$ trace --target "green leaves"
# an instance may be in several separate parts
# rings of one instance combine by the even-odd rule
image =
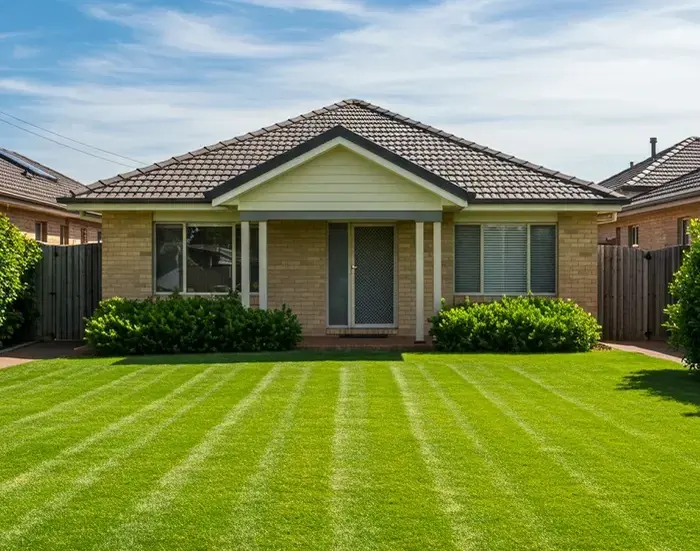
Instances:
[[[669,287],[670,292],[676,302],[665,309],[668,319],[664,326],[670,331],[670,343],[685,352],[684,363],[692,370],[700,370],[700,220],[692,220],[690,224],[691,245],[689,250],[685,252],[684,261]]]
[[[302,328],[295,315],[285,305],[279,310],[257,310],[243,307],[238,297],[234,295],[222,297],[185,297],[174,295],[169,298],[139,301],[116,298],[103,301],[86,325],[86,339],[99,353],[119,355],[140,354],[190,353],[278,351],[292,349],[300,342]]]
[[[26,299],[31,290],[29,275],[42,256],[42,251],[39,245],[33,240],[27,237],[3,215],[0,213],[0,342],[10,339],[15,331],[21,327],[25,320],[25,314],[19,306],[27,308],[32,306],[33,302]]]
[[[448,352],[477,352],[481,351],[502,352],[579,352],[591,350],[600,339],[601,331],[596,319],[570,300],[556,299],[529,296],[513,298],[504,297],[500,302],[473,303],[466,301],[464,305],[452,308],[443,308],[439,314],[431,319],[431,334],[436,338],[435,349]]]

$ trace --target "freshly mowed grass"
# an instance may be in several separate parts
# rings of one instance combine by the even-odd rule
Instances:
[[[385,354],[312,354],[302,352],[276,355],[165,357],[45,361],[0,371],[0,549],[74,550],[151,549],[484,549],[699,549],[700,451],[700,383],[678,365],[623,352],[533,356]]]

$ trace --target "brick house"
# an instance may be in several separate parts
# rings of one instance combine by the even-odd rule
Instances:
[[[593,314],[596,310],[597,291],[596,272],[597,218],[601,213],[617,213],[626,200],[621,194],[476,144],[359,100],[347,100],[233,139],[91,185],[86,193],[61,199],[69,208],[103,213],[103,296],[146,297],[180,291],[186,294],[224,293],[237,288],[244,304],[262,308],[288,306],[298,315],[307,336],[350,334],[395,334],[424,341],[429,319],[443,298],[450,304],[470,297],[476,300],[532,293],[572,298]]]
[[[607,221],[599,225],[599,243],[604,244],[616,244],[653,250],[680,244],[687,244],[689,239],[687,232],[689,219],[700,218],[700,137],[690,137],[657,154],[656,149],[656,139],[652,138],[651,157],[599,183],[599,185],[626,195],[631,200],[616,216],[616,221]]]
[[[101,241],[101,223],[100,216],[96,214],[81,215],[67,209],[65,205],[57,202],[57,197],[85,192],[87,187],[60,173],[17,153],[0,148],[0,214],[3,214],[26,235],[39,241],[51,244],[75,244]]]

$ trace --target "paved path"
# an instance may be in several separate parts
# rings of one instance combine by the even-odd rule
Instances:
[[[4,353],[0,353],[0,369],[22,364],[36,360],[75,356],[78,355],[75,348],[83,344],[79,342],[63,341],[54,341],[52,342],[40,342]]]
[[[667,360],[679,363],[682,363],[682,353],[669,347],[668,344],[662,341],[644,341],[642,342],[604,342],[605,345],[617,350],[640,353],[648,356]]]

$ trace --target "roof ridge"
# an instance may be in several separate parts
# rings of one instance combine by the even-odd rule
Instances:
[[[74,184],[77,184],[83,188],[87,188],[87,185],[84,184],[65,174],[60,172],[55,169],[48,166],[19,152],[2,147],[0,149],[14,155],[18,156],[27,162],[37,165],[42,169],[49,172],[51,174],[60,176],[65,179]]]
[[[608,196],[619,197],[625,197],[624,195],[599,185],[592,181],[584,180],[577,177],[538,165],[512,155],[508,154],[460,137],[432,126],[399,114],[363,100],[351,99],[345,101],[349,104],[361,105],[380,114],[419,128],[455,143],[486,154],[504,161],[513,163],[532,171],[547,175],[572,184],[588,188]]]
[[[631,200],[633,204],[638,198],[642,198],[648,194],[654,192],[660,191],[667,187],[669,187],[673,184],[678,182],[686,178],[700,174],[700,167],[692,170],[687,173],[677,177],[662,184],[658,186],[649,189],[637,195]]]
[[[127,180],[134,172],[146,174],[158,169],[215,151],[286,127],[295,122],[317,116],[324,113],[333,111],[348,105],[360,105],[367,102],[357,99],[349,99],[340,101],[272,124],[234,137],[226,140],[221,140],[213,144],[203,146],[198,149],[135,169],[129,172],[121,173],[107,179],[101,179],[88,185],[80,184],[89,189],[75,195],[79,196],[119,181]]]
[[[628,185],[633,185],[644,179],[649,173],[660,167],[671,159],[686,147],[698,139],[697,137],[691,136],[666,149],[662,154],[657,155],[647,167],[641,172],[631,178]],[[647,160],[652,159],[650,156]]]
[[[625,168],[618,172],[598,182],[599,185],[617,178],[627,172],[638,168],[644,163],[649,163],[645,169],[646,169],[653,164],[654,159],[650,156],[629,167]],[[672,150],[681,146],[685,147],[691,143],[700,139],[698,136],[690,136],[668,147],[657,154],[657,158],[665,158]],[[666,161],[681,150],[679,149],[670,157],[666,158]],[[626,181],[623,185],[627,185],[628,182],[635,178],[633,177]]]

